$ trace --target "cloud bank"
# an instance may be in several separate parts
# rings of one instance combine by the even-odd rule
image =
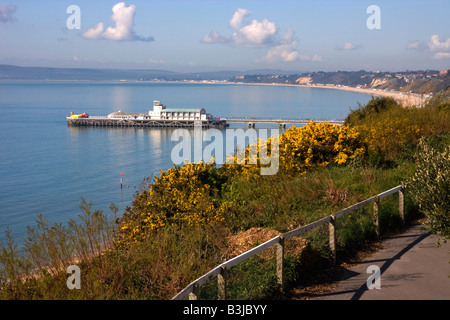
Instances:
[[[98,23],[96,26],[83,33],[82,36],[87,39],[103,39],[119,41],[153,41],[154,37],[143,37],[135,33],[133,29],[134,27],[134,18],[136,7],[133,3],[127,7],[123,1],[113,6],[112,9],[113,14],[111,18],[115,23],[115,27],[109,27],[105,29],[103,22]]]
[[[17,8],[15,5],[9,5],[7,6],[3,4],[0,4],[0,22],[10,22],[15,20],[12,15],[14,14]]]
[[[278,34],[279,31],[276,23],[266,19],[260,20],[254,19],[248,22],[244,22],[244,18],[249,16],[253,13],[248,9],[238,8],[234,13],[229,22],[229,26],[233,29],[233,33],[229,35],[221,35],[218,31],[214,30],[207,34],[202,38],[201,42],[211,44],[227,44],[236,47],[267,47],[269,49],[266,55],[256,60],[259,62],[274,62],[278,61],[287,62],[291,62],[301,60],[305,60],[298,50],[298,43],[294,31],[290,29],[280,36]],[[321,57],[316,55],[314,59],[308,57],[309,60],[316,61],[321,61]]]

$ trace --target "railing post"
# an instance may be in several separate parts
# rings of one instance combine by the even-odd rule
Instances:
[[[222,267],[221,270],[220,274],[217,275],[218,287],[218,300],[225,300],[227,299],[226,292],[226,285],[227,271],[225,267]]]
[[[280,285],[281,291],[284,291],[284,240],[285,240],[281,235],[279,241],[276,245],[276,261],[277,265],[276,267],[277,279],[277,283]]]
[[[376,234],[377,237],[380,237],[379,212],[379,197],[377,196],[374,203],[373,208],[374,221]]]
[[[190,293],[189,294],[189,300],[196,300],[198,299],[199,289],[199,288],[198,284],[194,284],[193,289],[194,290]]]
[[[333,264],[336,264],[336,218],[334,215],[330,215],[331,219],[329,223],[329,243],[330,251],[332,256]]]
[[[399,191],[398,193],[399,197],[399,214],[403,225],[405,224],[405,220],[404,205],[404,196],[405,188],[403,184],[402,187]]]

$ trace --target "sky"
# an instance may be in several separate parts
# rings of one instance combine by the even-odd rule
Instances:
[[[328,0],[240,0],[166,0],[162,1],[144,0],[111,1],[107,0],[88,1],[82,0],[0,0],[0,64],[31,66],[82,68],[159,69],[181,72],[197,72],[230,70],[239,71],[271,69],[299,72],[353,70],[381,71],[438,70],[450,68],[450,0],[409,1],[401,0]]]

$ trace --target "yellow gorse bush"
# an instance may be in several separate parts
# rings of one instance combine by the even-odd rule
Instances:
[[[274,158],[274,152],[278,159],[281,172],[303,173],[310,169],[322,166],[326,166],[331,163],[343,164],[352,159],[359,157],[363,157],[366,153],[367,149],[359,131],[348,126],[344,126],[334,125],[326,122],[318,123],[312,121],[304,127],[297,127],[293,126],[277,137],[272,137],[265,141],[260,139],[256,145],[257,153],[251,152],[251,148],[256,146],[249,146],[244,150],[245,154],[241,159],[246,159],[243,163],[239,164],[239,157],[235,154],[233,164],[226,166],[230,172],[243,174],[247,177],[252,177],[259,176],[259,167],[268,162],[262,157]],[[274,139],[278,140],[277,144]]]
[[[227,202],[222,202],[218,200],[217,194],[220,190],[222,180],[213,163],[187,163],[182,166],[175,166],[165,171],[160,170],[160,176],[155,178],[154,183],[149,186],[149,190],[140,193],[133,202],[133,208],[128,208],[122,219],[120,242],[138,241],[147,237],[154,231],[166,226],[172,227],[176,225],[191,225],[220,222],[224,221],[227,210],[232,204]]]
[[[373,121],[367,124],[356,125],[354,128],[360,133],[368,147],[369,150],[375,151],[386,155],[389,159],[394,158],[401,153],[402,145],[413,143],[423,134],[423,129],[417,124],[413,122],[408,118],[395,118],[383,121]]]
[[[366,149],[358,131],[347,126],[342,127],[325,122],[321,123],[310,122],[308,125],[299,128],[295,127],[289,128],[285,133],[281,135],[279,140],[280,160],[280,165],[282,169],[288,171],[305,172],[309,169],[319,166],[326,166],[331,163],[342,164],[353,158],[365,156]]]

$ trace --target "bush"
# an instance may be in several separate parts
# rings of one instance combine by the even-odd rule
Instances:
[[[166,171],[161,171],[160,177],[155,177],[155,181],[148,185],[147,189],[136,195],[131,207],[126,208],[126,211],[121,219],[121,238],[117,243],[126,245],[130,242],[139,241],[151,236],[152,232],[164,227],[170,228],[185,225],[190,226],[220,222],[224,221],[226,211],[233,203],[223,202],[220,197],[222,186],[226,180],[219,172],[213,163],[200,163],[189,163],[171,168]]]
[[[7,244],[0,243],[0,299],[57,299],[62,297],[67,298],[71,290],[67,290],[66,283],[67,275],[65,271],[69,265],[81,260],[91,268],[94,260],[102,261],[103,253],[111,246],[115,229],[115,216],[117,212],[117,207],[111,203],[110,209],[112,216],[106,214],[101,210],[92,210],[92,202],[88,203],[83,198],[80,206],[81,213],[78,217],[78,222],[71,219],[66,226],[59,223],[51,224],[41,213],[36,220],[36,227],[28,227],[28,235],[23,247],[20,251],[14,242],[9,228],[6,232]]]
[[[373,97],[372,95],[372,99],[365,105],[358,104],[358,108],[351,111],[347,116],[344,122],[345,124],[349,125],[358,123],[367,118],[375,116],[387,110],[392,109],[398,109],[402,107],[393,99],[388,97]]]
[[[345,126],[334,125],[326,122],[318,123],[312,121],[303,127],[292,127],[286,130],[286,132],[278,136],[278,147],[273,142],[275,141],[273,137],[268,139],[267,141],[261,140],[255,145],[249,146],[239,154],[244,161],[242,165],[228,164],[223,165],[224,170],[242,175],[248,178],[260,176],[259,167],[263,164],[269,162],[262,158],[269,157],[273,158],[278,156],[279,162],[279,168],[278,173],[283,174],[292,174],[305,173],[319,167],[325,167],[331,164],[344,164],[353,159],[358,158],[362,158],[366,153],[366,147],[360,134],[356,129]],[[258,150],[256,160],[250,157],[256,153],[249,150]],[[234,163],[239,163],[238,159],[238,155],[235,155]]]
[[[343,164],[352,159],[362,157],[366,154],[366,149],[361,138],[359,133],[354,129],[347,126],[340,127],[340,126],[327,123],[317,123],[311,122],[307,126],[299,128],[293,127],[288,129],[285,133],[281,135],[279,141],[280,165],[283,171],[303,172],[318,167],[324,167],[331,163]]]
[[[359,132],[364,141],[367,145],[370,162],[379,166],[392,166],[392,162],[404,158],[413,159],[414,149],[421,136],[437,136],[450,133],[450,109],[443,104],[431,103],[423,107],[417,107],[403,108],[388,98],[378,98],[372,100],[366,105],[352,111],[347,117],[345,121],[351,127]]]
[[[414,198],[420,205],[420,209],[428,219],[426,223],[431,233],[441,235],[446,241],[450,236],[450,145],[447,144],[442,151],[432,147],[422,138],[419,143],[418,150],[416,156],[416,171],[411,181],[411,188]]]

